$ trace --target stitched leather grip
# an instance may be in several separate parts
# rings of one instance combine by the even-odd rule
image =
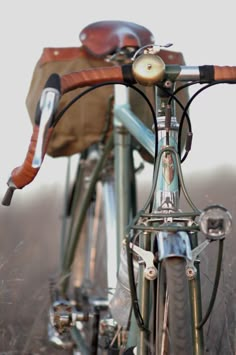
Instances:
[[[111,67],[95,68],[72,73],[61,76],[61,93],[64,94],[67,92],[75,89],[93,85],[100,84],[107,82],[126,82],[126,79],[123,74],[122,67],[120,66],[115,66]],[[130,79],[128,79],[130,83]]]
[[[236,80],[236,67],[234,66],[214,66],[214,80],[218,81],[225,80]]]
[[[33,131],[28,149],[25,160],[24,161],[22,165],[14,169],[11,174],[10,181],[14,184],[16,188],[20,189],[22,188],[31,182],[36,176],[39,170],[39,168],[33,168],[32,166],[32,162],[34,155],[35,152],[39,128],[37,125],[35,125]],[[48,143],[49,140],[53,130],[53,128],[49,128],[47,132],[47,137],[46,135],[43,157],[45,156],[45,155]]]

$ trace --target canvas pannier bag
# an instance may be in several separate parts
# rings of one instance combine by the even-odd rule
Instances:
[[[107,128],[106,126],[109,103],[113,94],[113,87],[109,85],[101,87],[87,94],[70,107],[62,117],[55,127],[48,146],[47,154],[53,157],[69,156],[81,152],[94,143],[99,142],[102,136],[108,136],[112,129],[112,124]],[[89,68],[100,67],[112,65],[103,58],[94,57],[85,50],[83,46],[79,47],[44,48],[41,56],[36,64],[26,99],[26,105],[30,118],[33,124],[37,104],[46,81],[52,73],[56,73],[60,75]],[[135,90],[131,90],[131,106],[136,115],[151,129],[153,121],[150,109],[144,99]],[[173,64],[184,64],[184,60],[181,53],[167,50],[161,50],[160,55],[166,63]],[[62,96],[57,112],[58,113],[77,95],[86,89],[77,89]],[[143,89],[150,100],[153,100],[153,92],[151,87]],[[186,91],[180,93],[179,98],[185,104],[188,96]],[[181,113],[177,111],[177,115],[179,118]],[[108,130],[104,134],[104,127]]]

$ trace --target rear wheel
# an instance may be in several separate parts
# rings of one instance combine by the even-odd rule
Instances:
[[[102,206],[102,186],[101,182],[98,182],[91,202],[87,211],[85,219],[73,264],[73,283],[75,287],[82,287],[87,290],[88,294],[93,294],[101,297],[105,297],[107,290],[106,260],[106,243],[104,223],[104,214]]]
[[[114,186],[113,175],[106,174],[105,179],[97,181],[86,212],[85,218],[79,239],[73,263],[72,276],[71,282],[76,291],[76,300],[77,308],[83,312],[87,310],[90,315],[89,319],[81,324],[81,334],[84,338],[90,355],[101,354],[101,348],[106,347],[105,342],[110,340],[105,337],[101,340],[99,337],[99,325],[105,316],[104,327],[109,323],[108,303],[110,288],[111,288],[109,276],[115,263],[111,266],[107,257],[108,242],[107,235],[114,236],[113,226],[105,222],[110,219],[114,221],[114,216],[107,216],[109,205],[109,213],[112,213],[114,198]],[[81,190],[82,194],[86,194],[89,184],[89,177],[84,170]],[[116,279],[116,270],[113,269],[114,283]],[[80,199],[77,204],[80,211]]]
[[[92,154],[92,159],[82,155],[80,159],[74,184],[68,200],[62,235],[62,269],[58,291],[52,293],[53,306],[50,315],[51,341],[69,349],[75,354],[99,355],[99,328],[100,318],[108,315],[108,303],[110,282],[108,278],[110,269],[107,257],[107,235],[113,237],[109,239],[115,240],[111,225],[105,222],[108,212],[112,215],[112,205],[114,205],[114,180],[109,161],[100,169],[96,168],[99,163],[96,154]],[[74,319],[76,311],[80,318],[72,328],[70,320]],[[110,215],[108,220],[115,221],[114,216]],[[112,274],[116,283],[116,269]]]
[[[63,257],[60,294],[67,299],[75,301],[77,311],[83,316],[86,312],[89,316],[78,322],[71,332],[73,339],[76,344],[74,355],[80,352],[84,355],[118,354],[121,342],[126,341],[117,324],[113,319],[108,308],[109,302],[116,288],[118,263],[116,230],[116,212],[113,155],[108,152],[105,160],[101,163],[100,156],[92,155],[93,161],[86,155],[80,159],[74,186],[69,200],[66,223],[64,230],[62,257]],[[130,174],[131,194],[135,192],[134,167],[131,165]],[[74,288],[76,292],[73,300]],[[132,212],[136,211],[134,206]]]
[[[157,355],[190,355],[193,353],[192,348],[191,321],[191,316],[189,298],[189,288],[185,270],[186,261],[182,258],[174,257],[163,260],[160,265],[157,286],[156,320],[156,330],[155,353]]]

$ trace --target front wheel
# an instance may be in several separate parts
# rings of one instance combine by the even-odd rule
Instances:
[[[159,275],[157,284],[156,305],[156,321],[155,354],[158,355],[190,355],[193,353],[192,348],[191,316],[189,297],[189,286],[185,271],[186,262],[183,258],[175,257],[164,259],[160,264],[159,269]]]

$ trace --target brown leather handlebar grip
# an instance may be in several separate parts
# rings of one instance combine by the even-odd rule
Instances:
[[[234,66],[214,66],[214,80],[218,81],[225,80],[232,80],[232,81],[236,80],[236,67]]]
[[[10,179],[13,184],[14,184],[16,188],[20,189],[22,188],[31,182],[36,176],[40,168],[34,168],[32,167],[32,163],[36,147],[37,140],[39,129],[39,128],[36,124],[33,129],[33,131],[28,149],[25,160],[21,166],[17,167],[12,171]],[[43,157],[44,158],[49,140],[53,130],[52,126],[51,128],[48,129],[45,141]]]
[[[117,81],[124,82],[124,78],[122,68],[121,66],[114,66],[112,67],[94,68],[68,74],[61,76],[61,94],[65,94],[65,93],[74,89],[93,85],[100,84],[110,81],[111,82],[115,82]]]

